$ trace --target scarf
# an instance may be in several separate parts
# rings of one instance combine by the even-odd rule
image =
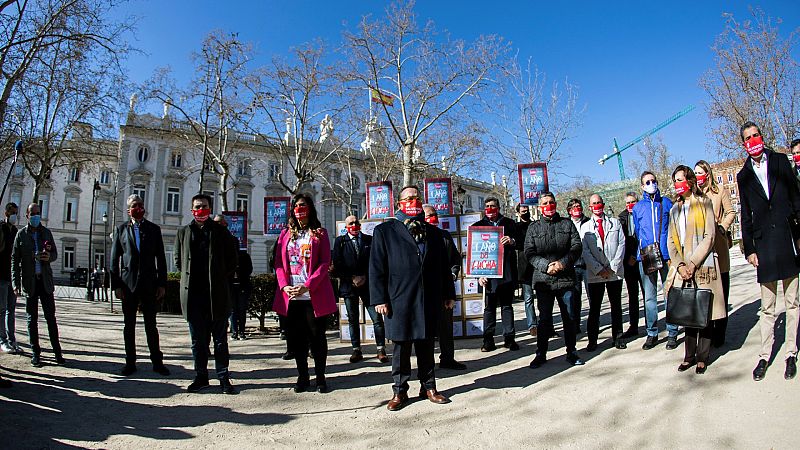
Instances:
[[[410,216],[399,210],[395,214],[396,219],[402,221],[416,243],[420,244],[425,242],[426,234],[425,230],[424,213],[422,213],[416,216]]]
[[[689,208],[687,216],[683,217],[683,202],[676,203],[682,209],[677,220],[685,220],[686,224],[687,236],[690,226],[694,231],[693,236],[692,249],[697,248],[703,239],[705,232],[705,227],[706,215],[704,202],[693,195],[684,201],[689,201]],[[707,284],[717,279],[717,274],[715,262],[715,257],[713,249],[700,266],[695,269],[695,281],[699,284]],[[680,232],[678,223],[673,222],[669,228],[670,237],[673,241],[680,256],[685,259],[684,253],[686,247],[685,243],[681,243]]]

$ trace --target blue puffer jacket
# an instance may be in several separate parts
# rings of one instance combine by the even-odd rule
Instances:
[[[658,190],[653,196],[644,192],[641,200],[637,202],[633,209],[633,217],[636,235],[638,237],[640,249],[649,246],[655,242],[655,237],[657,234],[663,259],[669,261],[669,255],[667,246],[669,219],[669,213],[673,205],[670,199],[661,196]],[[637,260],[641,262],[641,255],[637,252]]]

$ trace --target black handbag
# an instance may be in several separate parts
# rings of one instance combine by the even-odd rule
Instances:
[[[669,289],[666,308],[666,322],[672,324],[686,327],[702,329],[708,325],[711,315],[711,310],[713,302],[713,292],[709,289],[699,289],[692,280],[683,281],[682,287],[673,286]]]
[[[640,254],[643,267],[644,273],[649,275],[660,270],[664,267],[664,263],[659,243],[656,242],[640,249]]]
[[[796,260],[800,261],[800,218],[797,213],[791,213],[787,218],[789,228],[792,241],[794,248],[794,254]]]

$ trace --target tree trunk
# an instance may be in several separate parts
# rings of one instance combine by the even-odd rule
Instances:
[[[41,181],[38,177],[34,179],[34,186],[32,203],[36,203],[38,204],[41,185]],[[26,204],[24,209],[22,205],[18,205],[20,210],[27,209],[27,205]]]
[[[228,184],[229,178],[228,170],[223,167],[220,182],[221,180],[221,188],[220,192],[221,208],[219,212],[220,213],[223,211],[229,211],[228,204]]]
[[[409,186],[412,184],[413,174],[413,163],[414,141],[408,141],[403,144],[403,186]]]

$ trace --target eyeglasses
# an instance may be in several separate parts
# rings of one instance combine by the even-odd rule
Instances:
[[[656,180],[648,180],[644,182],[644,185],[652,185],[650,184],[656,185],[658,184]]]

